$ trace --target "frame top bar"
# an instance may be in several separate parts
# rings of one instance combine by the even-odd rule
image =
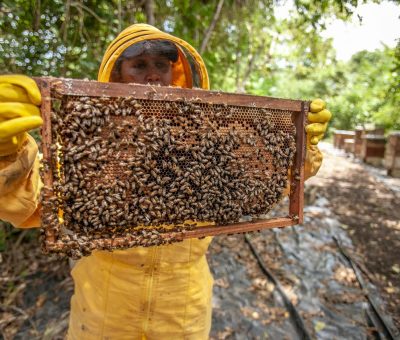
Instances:
[[[95,81],[72,79],[64,79],[48,77],[49,78],[42,78],[51,82],[53,87],[58,94],[63,95],[68,95],[101,97],[103,96],[110,97],[133,96],[138,99],[147,99],[167,101],[172,100],[176,101],[184,97],[188,100],[201,103],[202,102],[210,104],[223,104],[228,101],[230,105],[234,105],[248,107],[254,107],[270,109],[276,109],[278,105],[280,110],[286,110],[296,112],[302,112],[302,101],[244,94],[229,93],[218,91],[212,91],[200,89],[190,89],[166,86],[158,86],[134,84],[110,83],[102,83]]]

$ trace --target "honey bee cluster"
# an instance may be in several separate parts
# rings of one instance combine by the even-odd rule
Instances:
[[[78,257],[89,253],[95,248],[113,249],[111,245],[101,246],[96,240],[102,238],[110,239],[120,236],[130,240],[124,246],[148,246],[175,242],[174,237],[162,235],[167,231],[180,232],[194,228],[194,221],[211,221],[218,225],[238,222],[242,216],[256,216],[267,213],[280,198],[287,184],[287,173],[292,164],[296,150],[294,126],[291,122],[290,113],[268,111],[263,109],[186,101],[160,101],[129,98],[89,97],[64,97],[59,108],[54,108],[51,119],[52,123],[51,169],[54,181],[54,196],[42,204],[52,211],[52,215],[47,215],[46,223],[54,224],[58,222],[57,214],[62,210],[63,220],[61,228],[63,232],[62,241],[70,245],[72,256]],[[280,124],[279,119],[286,119],[286,124]]]

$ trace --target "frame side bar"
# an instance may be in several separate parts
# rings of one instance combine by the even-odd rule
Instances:
[[[302,102],[302,112],[296,115],[295,119],[295,123],[297,135],[296,142],[296,151],[295,161],[292,170],[290,188],[290,198],[289,215],[298,220],[298,224],[302,224],[303,220],[304,194],[304,171],[306,140],[305,128],[306,116],[306,112],[308,112],[309,102]]]
[[[42,102],[40,108],[42,118],[44,122],[41,131],[42,140],[43,166],[43,178],[42,199],[44,204],[42,204],[42,223],[46,224],[47,220],[51,219],[51,215],[53,214],[46,205],[54,194],[53,191],[53,174],[51,170],[51,149],[50,149],[52,141],[51,120],[51,80],[47,78],[34,78],[40,90],[42,98]],[[50,228],[46,228],[46,241],[53,243],[56,241],[55,229]]]

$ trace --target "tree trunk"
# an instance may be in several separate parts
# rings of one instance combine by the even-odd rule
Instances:
[[[62,31],[62,40],[65,45],[67,41],[67,40],[69,25],[70,18],[70,14],[71,0],[67,0],[66,5],[65,3],[65,8],[64,12],[65,18],[60,30],[61,33]]]
[[[146,0],[144,5],[145,9],[146,19],[147,17],[147,23],[154,26],[155,25],[154,8],[154,4],[153,0]]]
[[[118,31],[121,32],[122,30],[122,5],[121,0],[118,0]]]
[[[35,4],[34,13],[34,22],[33,29],[36,33],[38,31],[40,27],[41,15],[41,0],[37,0]]]

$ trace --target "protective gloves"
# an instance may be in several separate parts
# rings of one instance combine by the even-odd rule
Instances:
[[[307,116],[309,123],[306,127],[307,139],[307,147],[309,144],[313,145],[317,145],[320,140],[324,137],[324,134],[327,128],[327,125],[332,115],[326,108],[326,103],[321,99],[316,99],[311,102],[310,107],[310,111]]]
[[[40,127],[43,123],[38,106],[41,104],[41,94],[34,80],[24,75],[0,75],[0,156],[6,156],[15,153],[20,147],[26,138],[26,132],[32,129]]]
[[[323,158],[322,154],[319,150],[317,144],[322,139],[327,128],[327,125],[332,116],[330,112],[326,109],[326,103],[320,99],[316,99],[311,102],[310,107],[310,111],[308,114],[308,123],[305,128],[306,132],[307,141],[306,146],[306,154],[304,170],[304,175],[306,179],[315,175],[318,171],[322,163]]]

